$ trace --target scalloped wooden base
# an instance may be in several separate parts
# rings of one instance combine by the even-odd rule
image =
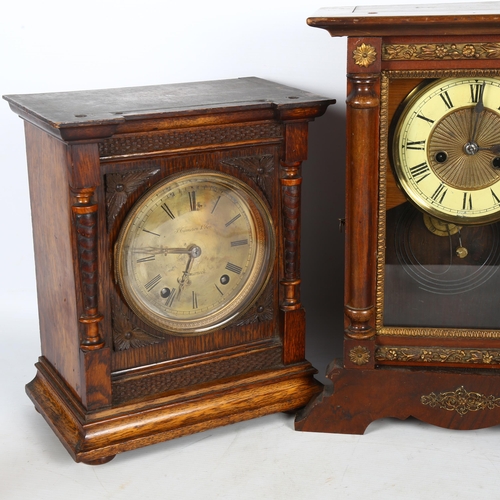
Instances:
[[[307,362],[272,370],[250,374],[208,384],[171,394],[163,395],[136,403],[131,403],[93,412],[87,412],[49,364],[42,357],[36,366],[38,370],[35,379],[26,386],[27,394],[76,462],[96,465],[108,462],[118,453],[221,426],[273,413],[294,410],[302,407],[321,390],[321,385],[313,377],[316,370]]]
[[[363,434],[369,424],[379,418],[394,417],[402,420],[413,417],[430,424],[451,429],[469,430],[489,427],[500,424],[500,373],[493,371],[454,370],[389,367],[372,369],[345,369],[341,364],[341,360],[335,360],[329,367],[327,377],[333,381],[333,389],[329,385],[296,416],[295,430],[332,433]]]

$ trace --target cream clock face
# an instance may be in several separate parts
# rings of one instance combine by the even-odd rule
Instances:
[[[115,249],[116,275],[123,294],[130,307],[143,321],[165,332],[180,335],[201,334],[224,326],[248,309],[268,280],[274,257],[274,233],[269,212],[258,196],[246,185],[233,177],[215,172],[199,171],[167,179],[152,189],[136,203],[123,224]]]
[[[456,224],[482,224],[500,220],[500,79],[488,78],[450,78],[436,81],[416,90],[405,103],[403,110],[396,123],[392,150],[393,166],[397,180],[409,199],[421,210],[439,219]]]

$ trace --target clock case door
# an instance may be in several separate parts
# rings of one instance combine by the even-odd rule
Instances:
[[[498,389],[500,352],[500,321],[496,313],[498,293],[497,224],[464,228],[462,238],[476,243],[477,268],[494,276],[465,293],[440,296],[427,290],[429,275],[442,274],[450,265],[450,239],[432,235],[422,222],[422,215],[405,197],[394,177],[391,165],[391,138],[393,119],[407,95],[425,81],[451,77],[500,77],[500,45],[498,36],[491,36],[492,26],[470,18],[406,17],[405,22],[389,16],[381,18],[368,18],[361,20],[322,17],[309,20],[312,25],[327,29],[334,36],[347,35],[347,102],[346,232],[344,357],[332,361],[327,374],[334,387],[326,389],[297,417],[295,428],[308,431],[363,433],[370,422],[382,417],[415,418],[443,427],[461,429],[473,429],[500,424],[500,393]],[[449,292],[454,283],[441,277],[436,284]],[[460,259],[454,255],[452,270],[462,271]],[[445,258],[442,245],[448,245]]]
[[[119,452],[270,413],[302,408],[321,387],[314,378],[315,370],[305,359],[305,313],[300,301],[300,210],[301,162],[307,158],[307,125],[334,101],[260,79],[244,79],[153,87],[6,97],[14,111],[24,118],[33,220],[42,349],[35,379],[26,387],[29,396],[75,460],[91,464],[105,463]],[[224,328],[201,335],[186,337],[160,332],[142,322],[128,306],[121,293],[114,272],[114,248],[122,222],[135,202],[158,182],[172,175],[201,170],[230,175],[251,187],[272,215],[276,245],[269,282],[250,309]]]

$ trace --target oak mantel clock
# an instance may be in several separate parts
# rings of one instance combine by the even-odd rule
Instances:
[[[26,388],[29,396],[75,460],[91,464],[105,463],[120,452],[218,426],[274,412],[294,410],[305,405],[319,390],[312,367],[305,359],[305,316],[300,300],[300,204],[301,162],[306,159],[308,122],[323,114],[332,100],[254,77],[210,82],[63,93],[5,96],[12,109],[24,119],[32,209],[42,353],[35,378]]]
[[[420,5],[397,7],[342,7],[322,10],[307,22],[312,26],[327,29],[332,36],[347,36],[347,127],[346,236],[344,357],[331,363],[328,374],[334,386],[324,390],[297,418],[296,427],[303,430],[362,434],[370,422],[381,417],[414,418],[446,428],[473,429],[500,424],[500,2],[444,5]]]

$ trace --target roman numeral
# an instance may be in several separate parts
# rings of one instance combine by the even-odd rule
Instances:
[[[447,194],[447,189],[446,187],[442,182],[431,197],[434,201],[437,201],[441,205],[443,201],[446,194]]]
[[[190,210],[192,211],[196,211],[197,209],[196,196],[196,192],[194,191],[190,191],[189,194],[190,206]]]
[[[416,180],[417,184],[430,175],[430,169],[426,162],[419,164],[414,166],[409,169],[411,176]]]
[[[431,119],[424,116],[425,115],[419,114],[418,113],[417,117],[432,124],[434,123],[434,120]]]
[[[137,260],[137,263],[140,263],[154,261],[156,256],[155,255],[151,255],[151,256],[144,257]]]
[[[238,214],[229,221],[225,224],[226,227],[230,226],[232,224],[241,217],[241,214]]]
[[[406,145],[406,149],[417,150],[424,150],[425,148],[425,140],[421,140],[423,141],[407,141]]]
[[[242,240],[232,241],[231,243],[231,247],[235,247],[245,245],[249,244],[248,243],[248,239],[244,239]]]
[[[161,275],[157,275],[144,285],[147,291],[149,292],[160,282],[162,278]]]
[[[450,109],[454,106],[449,95],[447,91],[444,91],[444,92],[440,94],[440,96],[442,99],[447,108]]]
[[[164,203],[160,206],[171,219],[174,219],[175,217],[173,213],[170,209],[166,203]]]
[[[242,268],[236,265],[229,262],[228,262],[225,268],[227,270],[232,272],[236,274],[240,274],[242,270]]]
[[[474,103],[478,103],[484,91],[484,83],[478,84],[480,83],[476,83],[474,84],[470,84],[471,98],[471,102]]]
[[[469,209],[467,210],[472,210],[473,207],[472,202],[472,194],[470,193],[465,192],[463,198],[463,205],[462,209],[464,210]]]

